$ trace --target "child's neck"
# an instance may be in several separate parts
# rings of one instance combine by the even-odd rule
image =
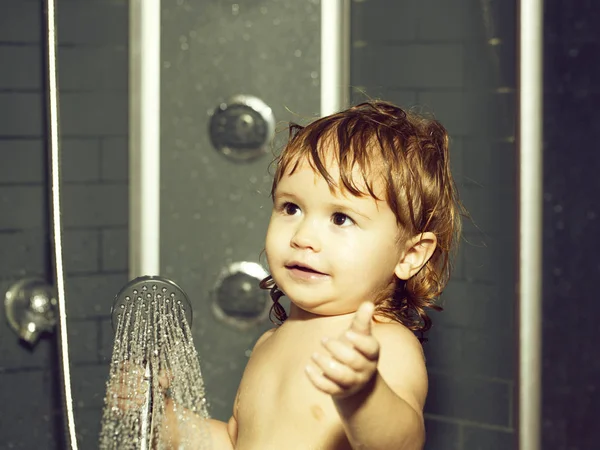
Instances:
[[[290,308],[290,313],[288,319],[285,321],[298,322],[304,322],[308,321],[315,322],[331,322],[344,321],[348,320],[348,318],[353,316],[354,312],[347,313],[343,314],[333,315],[323,315],[314,313],[303,309],[297,306],[291,301]]]

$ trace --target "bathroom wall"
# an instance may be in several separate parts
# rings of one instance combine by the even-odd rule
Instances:
[[[128,2],[124,0],[92,0],[84,2],[64,0],[58,2],[59,78],[61,92],[62,148],[64,251],[74,400],[80,449],[96,449],[104,388],[112,342],[109,315],[113,297],[127,280],[128,166],[127,138],[128,127]],[[18,279],[32,276],[51,279],[48,227],[48,198],[45,144],[45,99],[43,83],[44,51],[43,2],[39,0],[3,0],[0,6],[0,211],[0,297]],[[42,339],[32,351],[19,345],[17,337],[6,324],[4,308],[0,310],[0,448],[29,449],[35,448],[62,449],[62,410],[59,396],[56,347],[52,338]]]
[[[545,0],[544,88],[544,201],[543,342],[543,383],[542,448],[561,450],[585,450],[600,447],[600,429],[597,424],[600,413],[600,362],[597,344],[600,340],[600,333],[597,323],[600,312],[597,283],[600,267],[597,261],[597,252],[600,247],[599,227],[600,205],[597,195],[600,191],[598,138],[600,79],[600,62],[598,58],[600,47],[600,9],[596,3]]]
[[[435,115],[447,128],[451,137],[451,161],[461,197],[471,216],[464,221],[464,236],[456,262],[454,275],[441,300],[445,310],[432,315],[433,327],[424,346],[430,378],[430,391],[425,410],[429,450],[504,450],[514,448],[515,340],[514,318],[516,250],[515,119],[515,5],[511,2],[452,0],[403,1],[365,0],[352,3],[352,67],[353,101],[362,101],[368,96],[382,98]]]

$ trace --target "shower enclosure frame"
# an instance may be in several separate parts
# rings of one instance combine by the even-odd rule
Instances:
[[[542,187],[542,106],[543,0],[519,0],[519,97],[518,106],[519,190],[518,209],[519,213],[518,286],[518,360],[517,439],[520,450],[536,450],[540,449],[541,385],[541,359]],[[160,0],[130,0],[130,277],[160,274],[160,77]],[[350,0],[321,0],[321,115],[327,115],[340,110],[349,103]]]
[[[542,225],[543,187],[543,0],[519,0],[519,58],[518,63],[519,71],[518,132],[519,195],[518,300],[518,404],[517,417],[518,448],[522,450],[539,450],[541,446],[541,343],[542,301],[542,243],[543,229]]]

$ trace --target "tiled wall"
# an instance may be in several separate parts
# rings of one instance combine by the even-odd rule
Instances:
[[[112,334],[109,317],[112,298],[127,280],[128,166],[127,152],[128,114],[128,2],[124,0],[93,0],[84,2],[65,0],[58,2],[57,18],[59,47],[58,58],[62,138],[62,190],[65,267],[74,399],[80,447],[84,449],[96,448],[104,385],[112,343]],[[0,292],[2,296],[13,282],[23,277],[34,276],[51,279],[48,221],[49,194],[45,147],[44,26],[43,2],[39,0],[3,0],[0,4],[0,211]],[[2,308],[0,334],[0,449],[60,448],[62,411],[58,388],[57,356],[52,338],[43,340],[31,351],[19,345],[16,337],[6,325]]]
[[[473,219],[465,221],[465,236],[456,263],[454,276],[443,297],[445,312],[433,315],[433,327],[425,347],[430,377],[430,390],[426,410],[428,450],[506,450],[514,448],[514,327],[516,224],[514,119],[515,115],[514,39],[516,20],[513,2],[499,2],[460,0],[402,0],[398,1],[365,0],[352,2],[352,81],[355,102],[368,97],[378,97],[433,113],[447,128],[451,136],[451,158],[460,194]]]

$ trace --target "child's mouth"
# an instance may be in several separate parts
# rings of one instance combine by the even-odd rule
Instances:
[[[317,271],[307,267],[295,265],[294,265],[290,267],[293,269],[295,269],[307,272],[314,273],[321,273]]]
[[[298,274],[308,276],[323,276],[328,275],[315,269],[311,267],[294,263],[284,266],[292,272]]]

